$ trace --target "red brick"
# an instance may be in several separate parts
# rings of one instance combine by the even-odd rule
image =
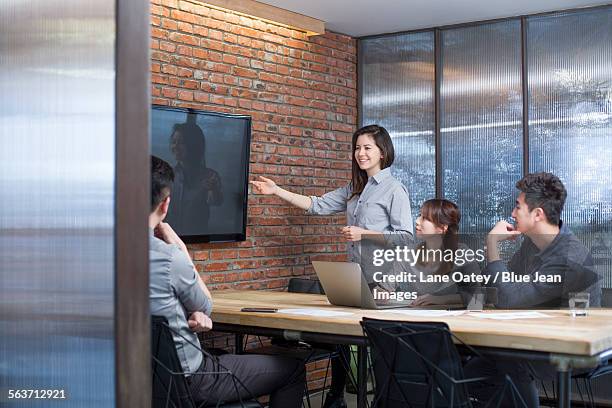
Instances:
[[[178,1],[176,0],[161,0],[161,4],[168,7],[174,8],[178,7]]]
[[[229,75],[225,75],[223,80],[224,84],[229,85],[237,85],[238,83],[238,78],[237,78],[234,76]]]
[[[172,53],[175,52],[176,48],[176,45],[173,43],[165,41],[160,41],[159,44],[159,48],[160,50]]]
[[[229,64],[235,65],[237,62],[237,57],[232,55],[226,55],[228,54],[224,55],[223,56],[223,62]]]
[[[213,262],[215,263],[210,263],[203,265],[203,269],[206,271],[220,271],[229,270],[230,263],[226,262]]]
[[[155,61],[170,62],[171,60],[171,55],[165,52],[158,51],[154,51],[152,52],[151,53],[151,59]]]
[[[234,259],[238,257],[238,251],[235,249],[231,249],[227,250],[219,250],[211,251],[211,255],[210,259],[213,260]]]
[[[252,110],[252,102],[248,100],[240,99],[238,99],[238,106],[241,108],[250,110],[251,108]]]
[[[165,76],[156,74],[152,74],[151,77],[151,79],[152,83],[157,84],[168,84],[168,78]]]
[[[192,33],[194,32],[193,25],[189,23],[182,22],[178,22],[178,30],[183,32]]]
[[[204,59],[208,58],[208,50],[206,50],[199,48],[194,48],[193,51],[193,56],[196,58]]]
[[[208,33],[208,37],[214,40],[221,41],[223,38],[223,33],[222,31],[209,29]]]
[[[163,15],[163,14],[166,9],[155,4],[151,4],[150,9],[151,14],[154,15]]]
[[[184,69],[186,68],[179,67],[177,70],[177,75],[181,77],[192,77],[193,75],[193,71],[189,69]]]
[[[172,75],[176,75],[177,73],[177,67],[173,65],[167,64],[163,64],[161,67],[161,72],[164,73]]]
[[[201,42],[201,46],[204,48],[211,50],[219,51],[223,51],[224,49],[224,44],[220,41],[209,39],[203,39]]]
[[[203,261],[208,260],[210,255],[209,252],[210,251],[193,251],[192,255],[194,261]]]
[[[178,99],[186,101],[193,101],[193,92],[191,91],[187,91],[182,90],[178,91]]]
[[[250,59],[245,57],[237,57],[236,62],[238,66],[245,68],[250,68]]]
[[[194,25],[193,28],[193,33],[200,36],[204,37],[208,36],[208,28],[199,26],[198,25]]]
[[[167,98],[177,98],[178,92],[176,89],[170,88],[162,88],[162,96],[166,97]]]
[[[219,52],[212,51],[208,51],[208,58],[210,61],[217,62],[221,62],[223,54]]]
[[[249,79],[241,78],[239,78],[239,85],[242,87],[251,88],[253,83],[253,81]]]
[[[178,55],[191,56],[193,55],[193,48],[189,46],[183,45],[178,45],[176,48],[176,52]]]
[[[151,34],[153,38],[166,39],[167,39],[169,34],[167,30],[163,30],[155,27],[152,27],[151,30]]]
[[[198,102],[209,102],[209,94],[204,92],[194,92],[194,100]]]
[[[184,88],[194,90],[199,88],[199,83],[198,81],[183,79],[181,80],[180,81],[180,86]]]
[[[175,30],[178,28],[178,24],[175,20],[168,18],[162,18],[161,21],[161,27],[165,29],[174,31]]]
[[[236,35],[228,33],[225,33],[223,37],[223,39],[225,42],[232,43],[237,43],[238,39],[238,38]]]
[[[189,23],[196,24],[200,23],[202,21],[202,17],[195,14],[183,11],[177,10],[172,10],[171,13],[171,17],[176,20]]]
[[[257,78],[258,76],[257,72],[254,70],[245,68],[235,67],[233,69],[233,73],[238,76],[249,78]]]
[[[197,37],[190,35],[173,32],[172,34],[171,32],[168,38],[172,41],[173,41],[190,45],[199,45],[199,40]]]

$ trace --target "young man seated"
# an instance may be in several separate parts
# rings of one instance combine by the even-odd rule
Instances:
[[[521,191],[516,200],[516,205],[512,213],[516,225],[500,220],[489,233],[487,239],[487,256],[488,264],[485,271],[493,279],[496,273],[506,272],[505,279],[498,278],[496,285],[498,296],[497,307],[510,308],[551,308],[568,307],[569,292],[589,291],[592,306],[600,306],[601,290],[597,273],[589,251],[560,219],[567,193],[564,186],[558,177],[550,173],[535,173],[527,175],[516,183],[516,187]],[[514,255],[508,265],[500,260],[498,242],[516,238],[523,234],[524,239],[519,249]]]
[[[496,284],[498,301],[496,305],[501,308],[551,308],[568,307],[569,292],[589,291],[592,306],[599,306],[601,294],[600,282],[589,251],[560,219],[567,193],[565,187],[558,177],[550,173],[532,173],[515,183],[519,193],[512,215],[515,225],[500,220],[487,235],[487,256],[488,264],[483,274],[491,276],[491,281],[498,275]],[[509,375],[529,407],[539,407],[539,399],[535,381],[539,379],[554,379],[555,370],[551,365],[500,359],[492,363],[483,359],[473,359],[466,367],[466,376],[489,376],[495,378],[488,385],[476,388],[472,391],[479,400],[486,401],[503,385],[505,373]],[[521,234],[524,241],[507,265],[500,258],[498,244],[504,240],[517,239]],[[501,406],[511,406],[511,398],[507,397]]]
[[[244,386],[238,385],[239,395],[231,376],[226,374],[185,376],[195,401],[215,404],[219,400],[228,402],[270,394],[270,408],[301,408],[305,382],[305,371],[303,362],[289,357],[256,355],[239,355],[227,354],[218,356],[216,360],[204,357],[199,348],[197,333],[210,330],[213,324],[209,316],[213,307],[210,293],[195,268],[185,245],[169,225],[163,221],[167,214],[171,199],[171,190],[174,177],[172,167],[166,162],[153,156],[151,160],[151,177],[152,203],[149,217],[150,239],[150,306],[152,315],[166,316],[171,328],[180,335],[173,335],[178,355],[185,372],[204,372],[219,371],[219,365],[233,373]]]

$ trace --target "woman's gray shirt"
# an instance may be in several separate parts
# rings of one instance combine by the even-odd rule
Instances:
[[[409,196],[406,187],[391,175],[390,168],[385,168],[374,176],[370,177],[362,193],[358,196],[352,196],[352,184],[327,193],[321,197],[311,196],[312,204],[308,210],[308,214],[328,215],[346,211],[347,225],[360,227],[369,230],[383,233],[388,245],[404,245],[412,239],[413,227]],[[351,242],[348,249],[350,262],[360,262],[360,253],[359,244]]]

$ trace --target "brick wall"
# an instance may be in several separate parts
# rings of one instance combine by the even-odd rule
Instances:
[[[350,37],[333,33],[308,38],[304,33],[239,15],[210,8],[196,2],[172,0],[152,0],[152,103],[250,115],[253,119],[250,165],[250,180],[257,175],[267,175],[283,187],[302,194],[320,194],[345,184],[350,177],[350,137],[356,126],[356,41]],[[303,211],[285,205],[275,197],[249,195],[247,241],[240,243],[191,245],[190,249],[197,267],[208,285],[218,288],[284,288],[291,276],[312,275],[311,259],[345,260],[345,246],[337,232],[345,222],[344,216],[324,217],[306,216]]]
[[[356,41],[350,37],[331,33],[309,38],[303,33],[235,14],[208,8],[195,2],[171,0],[152,0],[152,103],[249,115],[253,118],[250,166],[250,180],[260,174],[272,178],[280,185],[298,193],[319,195],[347,183],[350,177],[351,135],[356,126]],[[345,216],[323,217],[307,216],[301,210],[285,205],[275,197],[249,195],[247,241],[239,243],[189,245],[196,265],[208,286],[216,288],[262,288],[284,289],[291,276],[313,275],[310,260],[345,260],[346,247],[337,232],[345,223]],[[327,360],[308,365],[309,388],[321,389]],[[230,346],[232,338],[220,338],[221,345]]]

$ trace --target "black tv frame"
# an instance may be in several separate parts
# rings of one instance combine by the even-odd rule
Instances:
[[[186,108],[174,107],[152,104],[152,110],[163,110],[184,113],[185,115],[192,114],[203,114],[211,116],[217,116],[227,118],[243,119],[247,121],[248,125],[246,137],[246,160],[244,172],[244,176],[245,182],[243,188],[244,197],[242,209],[243,221],[243,227],[242,231],[238,233],[218,234],[192,235],[180,235],[180,238],[186,243],[212,243],[235,242],[245,241],[248,216],[248,186],[250,162],[250,149],[252,133],[252,116],[246,115],[234,114]]]

